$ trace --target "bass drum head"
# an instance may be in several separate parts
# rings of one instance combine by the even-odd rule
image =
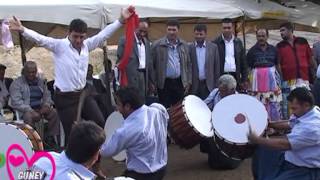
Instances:
[[[264,105],[259,101],[255,98],[248,95],[240,94],[233,94],[235,95],[230,95],[224,98],[216,104],[213,110],[212,115],[212,122],[215,133],[221,138],[232,143],[244,144],[249,142],[247,136],[249,132],[249,124],[254,132],[258,135],[262,135],[267,126],[268,122],[267,120],[268,116],[267,112]]]
[[[190,125],[199,133],[203,136],[206,137],[211,137],[214,135],[211,120],[211,112],[207,105],[201,99],[196,96],[192,95],[191,95],[184,97],[183,105],[184,111],[188,119]]]
[[[6,156],[6,153],[9,147],[13,144],[17,144],[21,146],[25,151],[28,158],[30,158],[33,156],[34,152],[32,144],[28,137],[21,129],[14,125],[7,123],[0,123],[0,153]],[[20,166],[16,167],[10,164],[11,170],[16,180],[17,178],[18,180],[18,173],[27,169],[28,167],[26,162],[24,158],[24,161]],[[1,179],[9,179],[8,172],[4,161],[4,167],[0,167],[0,171]],[[24,157],[20,151],[18,150],[12,150],[10,154],[12,155]],[[3,161],[7,160],[8,162],[8,157],[5,157],[5,159],[1,158],[0,157],[0,161]],[[0,162],[1,165],[3,162]]]
[[[124,119],[121,113],[117,111],[116,111],[112,113],[111,113],[107,119],[105,124],[105,128],[104,128],[106,135],[106,141],[110,141],[109,140],[115,131],[122,126]],[[126,154],[126,150],[122,151],[118,154],[112,157],[115,161],[125,161],[127,157]]]

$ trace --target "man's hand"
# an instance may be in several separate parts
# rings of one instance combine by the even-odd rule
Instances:
[[[184,94],[187,95],[189,94],[187,93],[189,93],[191,88],[191,84],[188,84],[185,88]]]
[[[36,122],[40,121],[41,117],[41,114],[34,110],[33,110],[29,113],[31,113],[32,119]]]
[[[135,7],[131,6],[128,6],[130,7],[123,9],[122,7],[121,11],[121,15],[119,19],[120,22],[123,23],[124,23],[124,21],[130,17],[133,13],[135,11]]]
[[[152,94],[156,93],[156,88],[154,84],[150,83],[149,88],[149,93]]]
[[[250,143],[254,144],[258,144],[260,137],[253,131],[251,127],[249,127],[249,132],[247,136]]]
[[[47,105],[43,105],[39,111],[40,114],[43,115],[48,114],[50,111],[50,107]]]
[[[24,32],[24,27],[19,19],[18,19],[14,16],[13,15],[13,19],[9,20],[9,26],[10,30],[21,32],[21,33]]]

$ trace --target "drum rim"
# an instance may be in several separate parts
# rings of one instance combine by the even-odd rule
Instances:
[[[195,130],[195,132],[201,136],[201,137],[208,138],[212,137],[213,136],[208,136],[204,135],[198,130],[196,129],[187,116],[186,111],[185,105],[185,101],[186,101],[184,97],[184,100],[182,102],[182,108],[184,116],[188,123],[191,127],[191,128]],[[213,125],[214,124],[210,123],[211,127],[211,131],[213,132]],[[210,122],[212,122],[212,117],[210,114]],[[195,96],[193,95],[188,95],[191,96]],[[213,133],[212,133],[213,135],[215,134]]]
[[[258,102],[264,107],[264,106],[260,101],[253,97],[249,95],[243,94],[233,94],[227,97],[231,98],[229,97],[234,96],[244,96],[242,97],[247,96],[245,97],[250,98],[256,100]],[[262,136],[267,128],[268,126],[268,114],[266,110],[265,109],[267,119],[263,129],[265,129],[256,135],[261,136]],[[250,144],[250,142],[249,141],[245,143],[238,143],[232,142],[223,138],[224,139],[229,142],[231,142],[228,144],[234,144],[243,145]],[[213,118],[212,118],[211,119],[214,131],[215,132],[219,132],[215,129],[217,128],[214,128],[214,123]],[[214,117],[213,116],[214,112],[213,114],[214,109],[212,112],[212,113],[211,117]],[[219,137],[222,138],[222,135],[219,134]]]
[[[30,146],[30,147],[27,148],[31,148],[31,152],[33,153],[37,152],[36,151],[33,146],[33,144],[30,139],[29,137],[22,129],[15,125],[9,122],[4,122],[6,123],[0,123],[0,125],[3,124],[9,126],[10,126],[14,129],[22,133],[24,137],[25,138],[26,138]],[[17,145],[21,146],[20,144],[16,143],[15,144],[19,144]],[[23,147],[24,149],[26,148],[24,147]],[[15,143],[11,143],[13,144]]]

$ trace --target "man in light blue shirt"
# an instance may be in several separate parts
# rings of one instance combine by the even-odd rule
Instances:
[[[89,170],[96,162],[99,157],[99,151],[106,137],[105,138],[104,130],[97,125],[91,121],[84,121],[78,123],[74,125],[71,131],[69,138],[69,142],[66,148],[62,153],[50,152],[55,162],[56,173],[52,179],[61,180],[94,180],[96,176],[94,173]],[[40,158],[35,164],[31,170],[45,172],[45,177],[40,178],[42,179],[49,180],[52,173],[52,165],[49,159],[45,158]]]
[[[169,116],[165,108],[160,104],[154,103],[149,106],[143,105],[143,101],[139,94],[135,88],[124,88],[119,90],[115,94],[117,108],[125,119],[121,127],[117,129],[110,139],[103,144],[100,152],[103,157],[110,157],[115,155],[124,150],[126,150],[127,156],[127,169],[124,173],[124,176],[142,180],[160,180],[164,178],[167,161],[167,145],[166,141],[167,135],[167,127]]]
[[[276,177],[272,177],[273,180],[285,180],[289,179],[296,180],[316,180],[320,179],[320,108],[314,105],[314,99],[311,93],[304,87],[294,89],[288,96],[289,105],[293,113],[289,121],[284,121],[269,123],[270,128],[286,130],[291,129],[290,133],[283,137],[272,138],[266,139],[268,138],[259,137],[252,131],[248,136],[251,142],[257,144],[272,148],[285,151],[284,158],[278,171]]]

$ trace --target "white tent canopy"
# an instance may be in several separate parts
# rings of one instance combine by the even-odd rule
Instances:
[[[163,0],[159,1],[143,0],[119,0],[115,1],[103,0],[67,0],[69,1],[61,0],[49,1],[31,0],[27,1],[23,0],[12,0],[8,1],[4,1],[0,3],[0,19],[7,18],[15,15],[23,21],[27,21],[68,25],[73,18],[80,18],[86,21],[89,27],[94,28],[101,28],[105,26],[107,22],[113,21],[118,18],[122,7],[126,7],[131,4],[135,6],[139,15],[142,17],[202,17],[212,19],[221,19],[225,17],[235,18],[243,15],[241,10],[224,3],[207,0],[196,1],[194,0]]]

